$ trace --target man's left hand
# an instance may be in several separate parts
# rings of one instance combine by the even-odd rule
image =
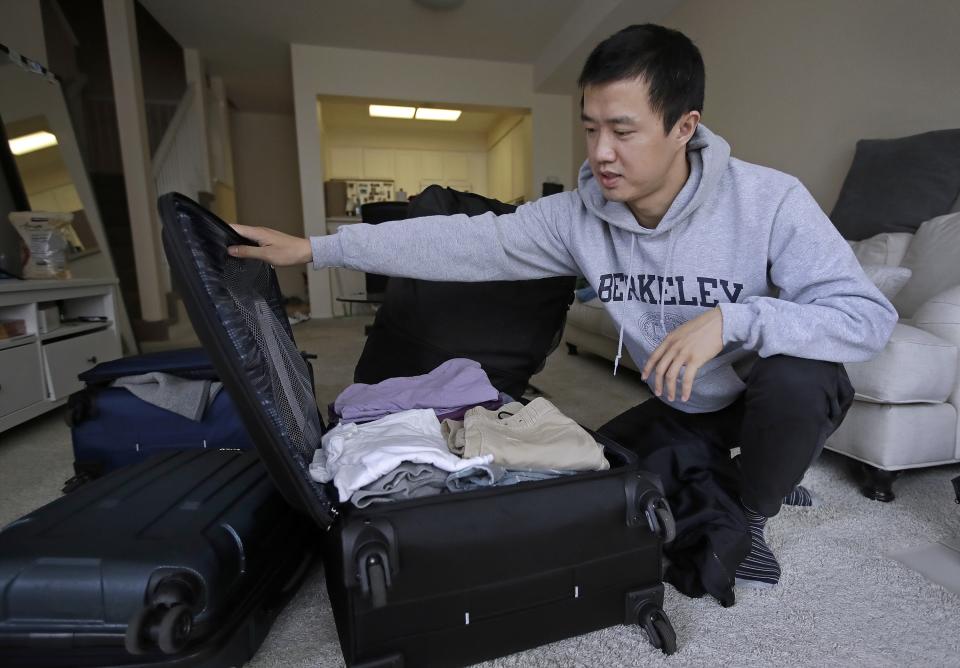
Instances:
[[[665,382],[669,401],[674,401],[677,382],[681,369],[684,369],[681,400],[686,402],[691,394],[695,377],[702,365],[719,354],[722,349],[722,311],[716,307],[679,326],[668,334],[646,362],[642,372],[642,379],[646,380],[653,370],[656,374],[654,388],[656,396],[661,396]]]

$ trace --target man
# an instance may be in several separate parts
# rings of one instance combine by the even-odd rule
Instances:
[[[613,367],[615,374],[624,345],[643,370],[641,375],[657,396],[609,422],[602,431],[640,454],[641,466],[661,475],[678,521],[678,539],[668,553],[675,565],[671,581],[689,595],[712,594],[725,604],[732,604],[733,570],[739,583],[773,587],[781,571],[764,538],[765,523],[786,502],[810,506],[810,494],[797,484],[849,407],[853,394],[841,363],[868,360],[885,345],[897,318],[894,308],[866,278],[850,249],[797,178],[731,158],[728,144],[700,123],[706,77],[697,47],[680,32],[649,24],[626,27],[597,46],[586,61],[579,80],[588,159],[580,169],[578,189],[525,204],[511,215],[428,217],[372,226],[355,224],[331,236],[300,239],[266,229],[237,226],[238,231],[260,245],[232,247],[230,253],[283,265],[313,261],[314,268],[344,266],[363,271],[442,281],[515,280],[579,274],[588,279],[620,329],[620,349]],[[738,459],[729,459],[733,447],[741,448]]]

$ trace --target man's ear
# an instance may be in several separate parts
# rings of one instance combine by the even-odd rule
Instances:
[[[701,116],[699,111],[694,110],[686,113],[678,120],[674,127],[673,135],[676,140],[685,146],[692,138],[700,121]]]

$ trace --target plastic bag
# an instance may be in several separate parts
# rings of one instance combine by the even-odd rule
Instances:
[[[67,266],[66,253],[69,245],[67,240],[73,233],[71,224],[73,215],[69,213],[15,212],[10,214],[10,221],[27,245],[30,254],[24,269],[24,279],[70,279],[71,274]]]

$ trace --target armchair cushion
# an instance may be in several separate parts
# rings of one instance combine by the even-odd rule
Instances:
[[[900,292],[892,300],[901,317],[912,317],[917,309],[925,302],[943,291],[960,283],[960,213],[952,213],[934,218],[923,223],[915,234],[902,263],[912,271],[912,277]]]
[[[861,265],[877,264],[888,266],[900,266],[913,237],[913,233],[882,233],[860,241],[848,241]]]
[[[877,264],[867,264],[862,267],[865,273],[868,277],[888,300],[893,298],[904,286],[910,278],[912,274],[911,270],[905,267],[881,265]]]
[[[885,348],[874,358],[866,362],[849,363],[845,365],[858,400],[891,404],[912,403],[940,403],[945,401],[956,385],[958,350],[956,345],[924,330],[898,322]]]

